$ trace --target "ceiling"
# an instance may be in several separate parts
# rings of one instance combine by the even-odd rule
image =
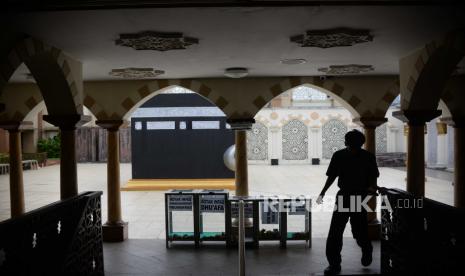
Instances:
[[[371,75],[398,74],[398,60],[415,49],[453,29],[465,26],[465,17],[463,11],[455,7],[429,6],[302,6],[298,7],[213,7],[130,9],[11,13],[2,17],[18,29],[61,49],[83,63],[84,80],[98,80],[119,79],[108,74],[112,69],[130,67],[152,67],[166,72],[157,78],[186,78],[223,77],[224,69],[230,67],[245,67],[249,69],[249,76],[286,76],[323,75],[317,68],[348,64],[372,65],[376,70],[362,74]],[[374,37],[373,41],[348,47],[328,48],[304,48],[289,40],[291,36],[302,34],[307,30],[316,30],[338,27],[369,29]],[[140,51],[114,44],[120,33],[136,33],[141,31],[180,32],[187,36],[199,39],[199,43],[186,49],[162,52],[146,50]],[[305,58],[308,63],[295,65],[280,64],[281,59]],[[13,76],[12,81],[26,81],[26,69],[23,65]]]

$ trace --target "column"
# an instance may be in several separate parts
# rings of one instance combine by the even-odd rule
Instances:
[[[465,118],[442,118],[441,121],[450,125],[454,128],[454,180],[454,206],[456,207],[465,208],[465,139]]]
[[[61,142],[60,151],[60,196],[62,200],[76,196],[77,196],[78,192],[77,170],[76,147],[75,137],[76,133],[76,127],[90,120],[90,117],[76,114],[74,115],[44,115],[42,119],[60,128],[60,138]]]
[[[401,150],[398,150],[398,145],[397,147],[398,141],[397,143],[399,129],[396,127],[391,127],[390,129],[391,133],[391,136],[389,140],[388,138],[388,142],[390,146],[388,150],[388,152],[398,152]]]
[[[437,162],[436,166],[440,168],[446,168],[447,166],[447,124],[442,122],[438,122],[436,123],[437,133]]]
[[[312,158],[320,158],[319,151],[319,135],[320,127],[312,127],[310,128],[311,132],[311,138],[310,142],[312,143]]]
[[[405,110],[393,112],[393,116],[408,123],[407,146],[407,191],[418,197],[423,197],[425,194],[425,132],[426,122],[427,122],[441,115],[441,110]]]
[[[120,169],[119,146],[119,129],[123,124],[123,120],[107,120],[103,121],[101,120],[96,122],[97,125],[107,130],[107,206],[108,218],[106,223],[102,226],[103,232],[103,240],[107,242],[118,242],[126,240],[128,237],[128,223],[122,220],[120,182]]]
[[[381,125],[387,122],[387,118],[359,118],[354,120],[354,122],[360,125],[364,128],[365,140],[364,148],[371,153],[376,156],[376,128]],[[368,217],[369,233],[370,239],[375,240],[379,240],[381,231],[381,226],[380,222],[377,217],[377,213],[376,209],[377,203],[377,199],[375,195],[368,202],[368,206],[375,211],[367,213]]]
[[[465,119],[460,122],[455,121],[454,128],[454,206],[456,207],[465,208],[465,140]]]
[[[236,190],[236,195],[241,196],[249,196],[248,187],[248,172],[247,151],[246,134],[246,130],[235,130],[235,136],[236,156],[236,160],[235,158],[236,164],[235,178]]]
[[[236,192],[235,192],[237,196],[249,196],[248,181],[248,173],[247,150],[247,130],[251,130],[252,124],[256,121],[253,119],[234,119],[232,120],[228,120],[228,122],[231,126],[231,127],[235,132],[235,159],[236,165],[235,176]]]
[[[269,143],[271,144],[270,159],[278,159],[278,163],[280,158],[279,155],[279,146],[278,141],[279,143],[278,135],[280,128],[276,126],[270,126],[269,128],[270,132],[271,136],[270,134]]]
[[[8,131],[9,135],[9,163],[10,169],[9,173],[10,187],[10,210],[12,218],[17,217],[23,214],[25,210],[24,196],[23,173],[22,159],[21,138],[21,129],[25,123],[21,122],[8,122],[4,123],[0,123],[1,125],[0,127]],[[30,125],[30,122],[26,123]]]

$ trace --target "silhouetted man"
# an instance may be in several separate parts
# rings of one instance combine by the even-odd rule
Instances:
[[[339,274],[341,270],[341,253],[343,241],[343,233],[348,220],[350,220],[353,236],[362,250],[362,257],[361,262],[363,266],[367,266],[371,264],[372,260],[372,245],[368,236],[368,232],[367,211],[362,207],[357,210],[345,211],[338,207],[348,208],[351,206],[350,201],[355,199],[358,195],[362,202],[369,194],[375,193],[377,187],[376,183],[379,173],[374,154],[373,154],[361,148],[365,141],[365,137],[360,131],[355,130],[348,132],[345,136],[345,142],[346,148],[338,151],[333,154],[331,161],[326,173],[328,177],[317,201],[320,205],[327,190],[337,178],[339,190],[336,199],[336,207],[333,213],[329,232],[326,245],[326,254],[329,265],[324,271],[325,275],[332,275]]]

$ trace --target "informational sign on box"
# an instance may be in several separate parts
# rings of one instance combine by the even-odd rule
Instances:
[[[266,205],[264,202],[260,202],[261,208],[261,220],[262,224],[278,224],[279,222],[279,203],[270,203],[266,202]]]
[[[225,209],[225,196],[223,195],[202,195],[200,199],[200,211],[206,213],[224,213]]]
[[[287,207],[288,209],[288,214],[291,215],[305,215],[306,213],[306,203],[303,201],[297,201],[295,202],[291,201]]]
[[[191,195],[170,195],[169,197],[169,201],[168,203],[170,212],[171,211],[192,211],[193,205],[193,196]]]
[[[253,218],[253,204],[250,202],[244,204],[244,214],[245,218]],[[231,207],[231,216],[234,218],[238,218],[239,211],[239,207],[238,204],[232,204]]]

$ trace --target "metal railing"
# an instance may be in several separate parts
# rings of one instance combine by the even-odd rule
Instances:
[[[397,189],[381,189],[380,193],[389,204],[391,209],[382,206],[381,267],[382,274],[391,275],[464,275],[465,271],[463,264],[465,260],[465,210],[448,205],[424,197],[416,197],[405,191]]]
[[[244,205],[244,201],[240,200],[238,204],[239,204],[239,217],[238,215],[239,223],[238,237],[239,261],[239,276],[245,276],[245,226]]]
[[[104,275],[101,214],[101,203],[100,198],[103,192],[84,192],[75,197],[53,203],[27,213],[19,217],[0,222],[0,275]]]

